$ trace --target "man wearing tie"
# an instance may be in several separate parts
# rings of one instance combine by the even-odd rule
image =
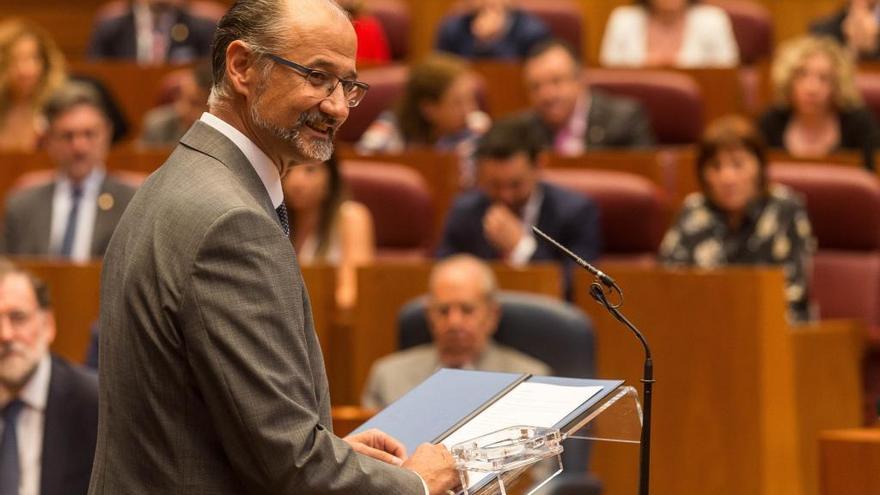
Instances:
[[[86,495],[97,434],[98,410],[97,380],[94,375],[51,354],[49,348],[56,331],[47,287],[39,280],[4,260],[0,260],[0,495]]]
[[[306,289],[289,236],[280,177],[292,166],[329,159],[336,131],[369,88],[355,79],[356,34],[345,12],[330,0],[238,0],[219,23],[213,46],[213,85],[208,111],[191,127],[167,161],[144,183],[123,215],[105,256],[102,276],[100,329],[100,422],[90,494],[335,495],[439,495],[458,484],[452,456],[444,446],[424,445],[408,454],[401,443],[376,430],[340,439],[332,433],[329,388]]]
[[[112,128],[99,95],[89,87],[79,83],[69,83],[53,95],[47,103],[44,112],[48,126],[45,142],[49,158],[57,164],[57,172],[54,180],[18,191],[8,198],[0,247],[6,254],[28,256],[47,256],[82,261],[102,256],[118,221],[134,193],[134,188],[106,174],[104,167],[112,136]]]

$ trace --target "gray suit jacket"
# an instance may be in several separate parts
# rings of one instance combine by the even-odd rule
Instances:
[[[402,350],[384,357],[375,362],[366,383],[362,398],[362,406],[371,408],[381,409],[400,398],[443,366],[433,344],[424,344],[408,349]],[[509,347],[491,342],[475,364],[473,369],[485,371],[529,373],[535,375],[552,375],[551,369],[547,364]]]
[[[633,99],[609,95],[597,89],[592,89],[587,127],[584,138],[587,149],[616,148],[634,148],[654,146],[655,139],[647,113],[641,103]],[[552,148],[555,136],[555,131],[545,124],[536,112],[530,110],[513,117],[524,121],[538,135],[545,146]]]
[[[56,182],[52,181],[46,184],[26,189],[11,195],[7,201],[2,236],[0,240],[0,251],[10,255],[33,256],[49,256],[50,233],[53,203]],[[91,256],[100,258],[106,250],[114,230],[128,204],[135,193],[135,189],[107,175],[101,186],[99,196],[109,194],[114,200],[108,209],[96,206],[97,210],[91,246]]]
[[[421,494],[423,489],[417,474],[357,454],[332,432],[328,387],[320,347],[314,331],[310,305],[292,246],[282,230],[263,183],[239,149],[221,133],[197,121],[165,163],[139,190],[117,228],[105,258],[102,278],[100,328],[100,408],[98,442],[89,494],[113,495],[126,493],[222,494]]]

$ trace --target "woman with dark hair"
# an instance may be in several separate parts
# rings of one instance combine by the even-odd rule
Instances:
[[[794,321],[810,320],[808,280],[814,244],[806,211],[800,198],[784,186],[768,183],[763,141],[751,123],[740,116],[728,116],[715,121],[705,132],[699,145],[697,171],[701,191],[688,196],[674,224],[666,234],[660,246],[660,260],[667,265],[690,266],[713,268],[728,265],[778,265],[784,268],[790,318]]]
[[[339,308],[352,308],[356,301],[356,270],[358,266],[371,263],[375,256],[375,239],[372,216],[363,204],[349,200],[336,156],[324,163],[310,163],[293,166],[283,179],[285,202],[288,209],[292,240],[300,264],[324,263],[337,265],[337,277],[336,301]]]
[[[739,64],[739,52],[730,20],[726,12],[717,6],[700,4],[694,0],[636,0],[635,5],[619,6],[613,10],[607,23],[600,53],[600,64],[607,66],[653,67],[662,66],[689,67],[733,67]]]
[[[873,154],[876,147],[878,128],[872,113],[866,108],[855,82],[855,67],[850,55],[834,39],[805,36],[788,41],[778,48],[771,71],[775,102],[760,118],[759,127],[769,146],[784,149],[790,154],[797,157],[818,158],[842,149],[862,152],[865,167],[874,169]]]
[[[49,34],[40,27],[22,19],[10,19],[0,24],[0,150],[33,151],[37,149],[40,138],[46,128],[40,112],[43,104],[53,92],[63,84],[66,79],[64,58]]]
[[[473,172],[470,157],[477,139],[489,126],[489,118],[478,109],[475,81],[464,60],[451,55],[435,54],[412,68],[404,93],[393,110],[384,112],[365,132],[357,144],[359,153],[399,153],[408,148],[417,147],[429,147],[439,151],[458,153],[462,159],[460,172],[463,184],[470,185],[473,179]]]

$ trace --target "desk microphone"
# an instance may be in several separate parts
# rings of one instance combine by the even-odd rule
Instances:
[[[609,276],[565,247],[539,229],[535,226],[531,226],[532,230],[546,241],[550,243],[580,266],[592,274],[604,285],[609,288],[619,289],[615,281]]]
[[[591,284],[589,292],[592,297],[603,306],[616,319],[630,330],[634,334],[641,344],[645,355],[642,380],[643,385],[642,418],[643,423],[640,441],[639,478],[639,495],[649,495],[650,460],[651,426],[653,386],[655,381],[653,377],[653,361],[649,344],[639,329],[623,315],[619,309],[623,301],[622,291],[613,279],[581,258],[537,228],[532,225],[532,230],[542,238],[554,246],[580,266],[595,276],[597,281]],[[609,295],[612,291],[617,292],[618,300],[616,304],[610,303],[606,296],[606,290]],[[602,284],[607,288],[602,289]]]

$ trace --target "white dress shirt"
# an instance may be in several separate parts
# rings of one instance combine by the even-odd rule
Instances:
[[[537,224],[544,195],[542,188],[539,183],[529,198],[522,212],[522,219],[523,235],[509,256],[508,261],[512,266],[523,266],[529,262],[537,247],[537,242],[531,229],[532,226]]]
[[[103,167],[97,167],[81,182],[82,194],[79,205],[71,255],[71,261],[82,262],[91,260],[91,251],[100,190],[106,174]],[[73,182],[63,174],[59,174],[56,180],[51,211],[51,219],[49,252],[54,255],[60,255],[64,235],[73,203]]]
[[[19,495],[40,495],[40,484],[43,437],[45,422],[45,414],[51,371],[51,360],[47,352],[37,366],[36,372],[17,397],[25,404],[18,416],[16,435],[18,443],[21,474]],[[0,435],[6,426],[0,418]]]
[[[254,168],[269,193],[273,206],[277,208],[283,201],[283,193],[280,176],[277,168],[268,156],[251,140],[237,129],[221,119],[212,114],[206,112],[201,115],[200,120],[218,131],[231,140],[242,152]],[[419,476],[423,486],[425,495],[429,495],[429,490],[423,479]]]

